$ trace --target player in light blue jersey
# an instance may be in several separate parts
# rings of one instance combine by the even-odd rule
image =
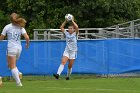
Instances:
[[[16,81],[17,86],[22,86],[22,84],[19,77],[20,72],[19,71],[17,67],[16,66],[16,62],[18,59],[21,53],[22,49],[20,38],[22,34],[26,40],[26,48],[30,47],[29,46],[29,37],[24,28],[25,24],[26,24],[26,20],[22,18],[20,18],[18,14],[14,13],[13,12],[10,16],[11,23],[5,26],[1,34],[0,39],[1,40],[3,40],[6,35],[7,35],[8,42],[7,49],[7,56],[8,66],[11,70],[11,72],[13,76]]]
[[[64,34],[66,38],[66,45],[63,55],[61,63],[58,69],[57,74],[53,74],[53,76],[57,79],[59,79],[59,75],[60,77],[62,70],[63,72],[64,66],[67,62],[68,61],[69,61],[67,75],[66,80],[69,80],[70,79],[70,75],[72,72],[72,66],[75,60],[77,53],[77,38],[79,31],[79,30],[78,26],[75,22],[73,18],[71,22],[73,24],[69,26],[68,25],[68,30],[67,32],[64,28],[65,24],[69,21],[65,20],[60,27],[61,30]]]

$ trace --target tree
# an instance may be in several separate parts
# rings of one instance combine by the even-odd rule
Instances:
[[[9,15],[13,12],[17,12],[27,20],[27,23],[26,28],[31,38],[33,37],[33,33],[32,29],[39,28],[59,28],[59,27],[63,20],[64,22],[64,16],[68,13],[69,13],[73,14],[80,28],[86,28],[91,27],[89,28],[100,27],[105,27],[109,26],[128,21],[140,18],[140,1],[138,0],[91,0],[54,0],[56,1],[50,0],[5,0],[7,1],[1,0],[0,3],[1,3],[0,10],[0,30],[7,24],[9,23],[8,15]]]

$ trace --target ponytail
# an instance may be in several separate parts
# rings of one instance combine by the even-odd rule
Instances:
[[[26,20],[25,19],[20,17],[17,13],[13,13],[10,15],[10,19],[13,24],[18,25],[21,27],[25,27],[26,23]]]
[[[20,27],[25,27],[26,23],[26,20],[23,18],[18,18],[16,21],[18,25],[22,26]]]

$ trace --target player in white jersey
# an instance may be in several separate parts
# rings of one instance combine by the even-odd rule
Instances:
[[[75,22],[74,19],[70,22],[72,22],[72,25],[68,26],[68,30],[67,32],[64,28],[65,24],[69,21],[65,20],[60,27],[61,30],[64,34],[66,38],[66,45],[63,55],[61,63],[58,69],[57,74],[53,74],[53,76],[57,79],[59,79],[59,75],[60,77],[62,70],[63,72],[64,66],[67,62],[68,61],[69,61],[67,75],[66,80],[69,80],[70,79],[70,75],[72,72],[72,66],[75,60],[77,53],[77,36],[79,32],[79,30],[78,26]]]
[[[13,77],[16,81],[17,86],[22,86],[22,84],[19,77],[20,72],[19,71],[17,67],[16,66],[16,62],[18,59],[21,53],[22,49],[20,38],[22,34],[26,40],[26,48],[30,47],[29,46],[29,37],[24,28],[25,24],[26,24],[26,20],[22,18],[20,18],[18,14],[14,13],[13,12],[10,16],[11,23],[5,26],[1,34],[0,39],[1,40],[3,40],[6,35],[7,35],[8,42],[7,49],[7,56],[8,66],[11,70],[12,75]]]

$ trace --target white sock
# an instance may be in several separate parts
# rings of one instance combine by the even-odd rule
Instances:
[[[18,72],[18,74],[23,74],[18,70],[17,66],[16,68]]]
[[[21,83],[18,72],[19,71],[15,68],[14,67],[11,71],[12,75],[15,80],[17,84]]]
[[[68,67],[67,76],[67,77],[71,77],[70,76],[72,72],[72,68],[69,69]]]
[[[60,75],[64,68],[64,65],[60,64],[59,68],[58,69],[57,74]]]

